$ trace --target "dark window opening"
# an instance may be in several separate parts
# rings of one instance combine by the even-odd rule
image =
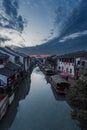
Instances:
[[[3,60],[0,60],[0,64],[3,64]]]
[[[78,61],[77,64],[80,65],[80,61]]]
[[[70,73],[72,73],[72,69],[70,67]]]
[[[82,66],[85,66],[85,61],[82,61]]]
[[[68,68],[66,68],[66,72],[68,72]]]

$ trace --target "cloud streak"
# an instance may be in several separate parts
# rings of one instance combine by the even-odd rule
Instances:
[[[60,40],[58,41],[62,43],[68,40],[72,40],[76,38],[81,37],[87,35],[87,30],[84,30],[86,31],[74,33],[67,36],[66,36]]]
[[[56,18],[55,16],[55,21],[54,25],[55,23],[57,28],[58,26],[58,32],[59,30],[61,34],[61,32],[66,25],[66,24],[71,16],[72,16],[73,12],[76,8],[79,8],[79,6],[82,0],[59,0],[59,3],[57,8],[55,12]]]

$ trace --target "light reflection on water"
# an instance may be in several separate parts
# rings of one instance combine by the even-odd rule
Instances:
[[[49,83],[47,83],[47,82],[44,75],[43,74],[39,69],[40,68],[35,68],[31,76],[31,86],[30,84],[30,80],[27,85],[23,84],[23,89],[26,87],[28,90],[26,95],[25,98],[19,99],[14,100],[13,107],[12,109],[11,109],[8,111],[9,117],[7,115],[7,118],[2,120],[2,126],[0,123],[0,130],[38,130],[76,130],[80,130],[80,128],[78,126],[78,122],[73,120],[72,119],[70,113],[71,113],[71,109],[67,103],[65,97],[59,95],[59,96],[57,95]],[[11,116],[13,115],[13,111],[12,110],[14,107],[16,107],[16,111],[15,116],[12,121],[11,119],[9,126],[7,120],[10,120]],[[20,88],[20,90],[24,95],[24,89],[22,92]],[[15,105],[15,101],[17,105],[15,106]],[[19,94],[18,92],[17,96]],[[6,122],[7,121],[7,124]]]

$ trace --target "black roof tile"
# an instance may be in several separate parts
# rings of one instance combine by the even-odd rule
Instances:
[[[9,69],[14,71],[19,69],[21,68],[17,65],[9,61],[6,67]]]
[[[15,51],[8,47],[4,47],[6,48],[14,53],[15,53],[21,56],[25,57],[29,57],[29,56],[23,53],[20,53]]]
[[[0,53],[0,59],[6,59],[10,57],[6,54]]]
[[[6,67],[4,68],[0,68],[0,74],[4,75],[5,76],[9,77],[14,75],[14,71],[11,70]]]
[[[16,57],[20,57],[16,54],[14,54],[8,51],[3,47],[0,47],[0,50],[5,52]]]

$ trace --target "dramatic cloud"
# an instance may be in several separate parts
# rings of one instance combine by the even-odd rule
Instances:
[[[3,5],[5,9],[5,13],[11,17],[16,18],[18,14],[18,10],[17,12],[18,8],[18,2],[15,0],[16,1],[10,0],[3,0]]]
[[[24,47],[25,46],[25,42],[22,36],[22,34],[19,34],[21,33],[15,30],[6,28],[4,29],[5,28],[0,28],[0,46],[5,46],[5,45],[9,46],[13,45],[14,46]]]
[[[71,40],[76,38],[81,37],[85,35],[87,35],[87,30],[86,30],[82,32],[76,32],[78,33],[71,34],[67,36],[66,36],[60,40],[58,41],[60,42],[64,42],[68,40]]]
[[[14,29],[20,32],[22,32],[24,28],[24,21],[21,15],[18,15],[18,13],[19,5],[17,0],[2,0],[2,3],[0,3],[3,8],[2,7],[2,11],[0,11],[0,25],[1,27]]]
[[[11,46],[11,45],[23,47],[25,42],[22,36],[22,31],[23,33],[25,23],[21,15],[19,15],[19,0],[0,0],[0,46],[4,46],[7,45]]]
[[[68,20],[69,20],[70,16],[72,16],[74,10],[79,8],[79,6],[81,2],[81,0],[59,0],[59,3],[57,8],[55,12],[56,16],[55,21],[56,26],[57,24],[58,30],[59,31],[60,31],[65,27]],[[78,13],[77,11],[76,13]]]
[[[54,31],[56,30],[52,29],[51,28],[50,33],[48,37],[41,40],[42,43],[46,42],[52,39],[52,37],[53,39],[55,34]]]
[[[83,0],[0,0],[0,27],[4,28],[9,30],[12,29],[15,31],[21,32],[22,36],[26,39],[25,45],[26,43],[27,46],[41,44],[61,35],[62,35],[62,31],[64,34],[64,30],[68,27],[66,26],[69,25],[69,27],[72,22],[72,15],[74,11],[74,10],[79,8],[80,2]],[[28,21],[27,28],[26,26],[24,30],[25,21],[23,18],[24,16],[27,21]],[[70,24],[67,23],[69,22],[66,22],[70,20],[71,19],[71,20]],[[77,32],[80,30],[76,30],[78,31],[74,31]],[[73,33],[75,33],[74,32],[70,32]],[[66,34],[69,35],[69,34],[70,33]],[[75,13],[77,13],[76,11]],[[22,13],[22,17],[21,15]],[[86,30],[85,28],[84,30]]]
[[[6,37],[0,36],[0,43],[3,43],[7,41],[8,41],[12,40]]]

